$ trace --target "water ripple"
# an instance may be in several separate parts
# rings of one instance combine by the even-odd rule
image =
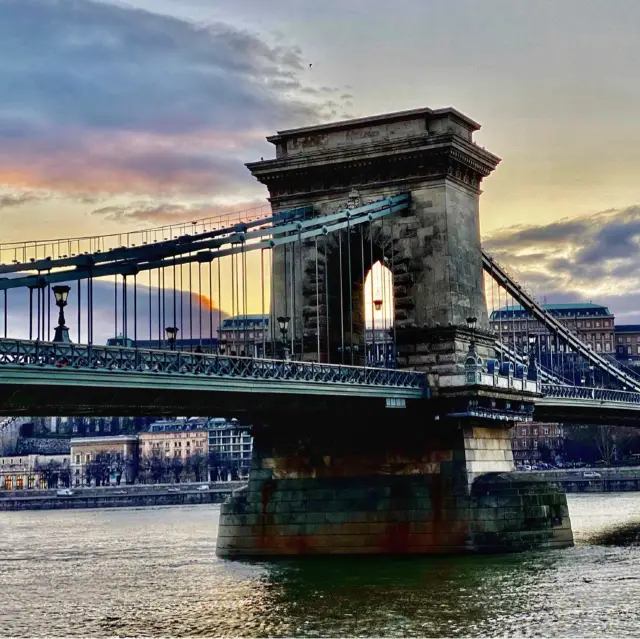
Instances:
[[[498,556],[321,559],[238,562],[215,558],[215,542],[219,512],[218,506],[189,506],[140,509],[0,513],[0,526],[4,542],[0,551],[1,596],[0,621],[3,636],[104,636],[339,637],[533,636],[634,637],[640,635],[637,611],[640,606],[640,494],[569,496],[577,547],[560,551]]]

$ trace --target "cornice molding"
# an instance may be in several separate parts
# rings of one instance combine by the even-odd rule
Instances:
[[[420,136],[406,140],[302,154],[254,163],[246,165],[257,179],[269,188],[271,199],[276,200],[289,197],[324,193],[351,188],[379,186],[445,178],[451,179],[466,187],[479,192],[482,179],[490,174],[501,159],[454,134],[436,136]]]

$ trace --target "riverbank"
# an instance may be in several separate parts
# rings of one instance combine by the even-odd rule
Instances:
[[[0,496],[0,511],[105,508],[130,507],[145,507],[175,505],[217,504],[223,502],[232,492],[245,486],[244,482],[211,483],[206,491],[198,487],[206,484],[141,485],[85,488],[72,488],[72,495],[58,495],[56,490],[21,490],[3,492]]]
[[[543,471],[521,471],[517,474],[533,481],[542,481],[554,483],[568,493],[628,492],[640,491],[640,467],[615,467],[609,468],[560,469]]]

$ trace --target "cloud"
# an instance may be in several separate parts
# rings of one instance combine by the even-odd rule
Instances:
[[[504,228],[484,239],[484,246],[498,261],[505,264],[521,283],[532,287],[538,299],[546,297],[549,302],[591,301],[607,305],[625,321],[640,322],[640,294],[636,293],[640,269],[640,206],[631,206],[621,209],[612,209],[571,219],[564,219],[547,225],[515,226]]]
[[[86,0],[3,0],[0,4],[0,82],[4,97],[0,107],[0,142],[4,151],[0,160],[0,183],[23,188],[49,188],[68,193],[212,193],[256,186],[242,163],[264,154],[264,135],[284,126],[296,126],[325,119],[336,107],[329,102],[336,91],[308,91],[297,76],[304,67],[300,49],[294,46],[270,44],[257,35],[226,24],[203,26],[129,7]]]
[[[50,198],[50,194],[46,193],[41,193],[33,191],[17,191],[15,192],[0,192],[0,209],[20,206],[30,202],[47,200]]]
[[[228,216],[234,221],[239,217],[245,218],[262,217],[267,216],[271,210],[266,200],[249,200],[249,201],[227,205],[215,205],[210,203],[186,204],[171,202],[145,201],[135,201],[125,205],[114,205],[102,207],[94,210],[90,214],[111,221],[125,224],[145,222],[156,224],[178,224],[208,218],[224,218]]]

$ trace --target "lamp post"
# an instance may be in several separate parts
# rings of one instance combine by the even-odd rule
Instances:
[[[279,316],[277,319],[282,337],[283,349],[283,359],[289,359],[288,355],[287,340],[287,335],[290,319],[290,317],[286,316]]]
[[[537,373],[535,351],[536,337],[533,335],[529,335],[528,339],[529,363],[528,368],[528,372],[527,376],[530,381],[537,381]]]
[[[65,324],[64,307],[67,305],[68,295],[70,291],[70,287],[66,285],[57,285],[52,288],[55,298],[55,302],[59,309],[58,327],[56,325],[53,342],[71,343],[69,335],[69,330]]]
[[[477,323],[477,318],[475,317],[469,317],[467,318],[466,319],[467,327],[470,329],[471,333],[471,343],[474,347],[475,345],[475,331]]]
[[[170,350],[175,350],[175,347],[177,338],[177,334],[179,330],[177,327],[166,327],[165,329],[167,341],[168,341],[170,346]]]

